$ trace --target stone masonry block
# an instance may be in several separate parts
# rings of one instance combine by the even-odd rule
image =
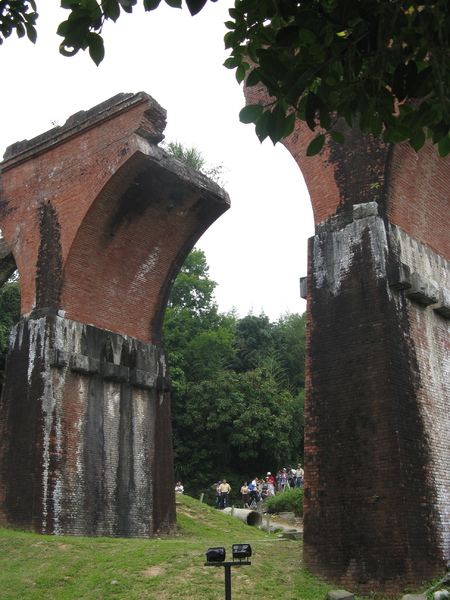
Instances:
[[[411,272],[409,267],[400,261],[387,264],[387,275],[389,286],[393,289],[399,291],[399,290],[408,289],[411,287]]]
[[[377,202],[369,202],[362,204],[357,204],[353,206],[353,217],[355,220],[369,217],[378,216],[378,206]]]
[[[121,383],[125,382],[129,380],[129,368],[109,362],[106,362],[101,365],[100,371],[103,379],[113,381],[117,383]]]
[[[170,392],[172,389],[172,382],[171,378],[162,376],[158,376],[157,383],[157,389],[160,391],[166,392]]]
[[[438,303],[434,307],[433,305],[433,310],[437,313],[446,318],[450,318],[450,290],[440,290],[439,299]]]
[[[425,280],[423,276],[418,273],[414,272],[411,277],[411,288],[405,293],[409,298],[423,305],[430,305],[439,302],[439,291],[437,287],[431,283]]]
[[[83,374],[90,375],[98,373],[100,369],[100,361],[84,355],[79,354],[75,354],[70,357],[70,369],[75,372],[79,372]]]
[[[151,373],[137,369],[132,369],[130,377],[130,381],[133,386],[144,389],[151,389],[156,388],[157,380],[156,376]]]
[[[68,366],[69,362],[69,354],[68,352],[58,348],[54,348],[49,351],[48,359],[50,366],[55,367],[64,367]]]

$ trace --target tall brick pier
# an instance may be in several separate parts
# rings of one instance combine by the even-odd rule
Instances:
[[[148,537],[171,531],[175,525],[175,510],[170,412],[170,380],[161,340],[161,325],[170,288],[189,251],[207,227],[230,206],[226,193],[208,179],[167,155],[156,145],[162,140],[166,113],[148,94],[122,94],[88,111],[74,114],[63,127],[55,128],[37,138],[10,146],[0,166],[0,227],[17,266],[21,284],[21,320],[13,332],[0,410],[0,518],[8,524],[52,534]]]
[[[401,593],[406,587],[417,586],[443,572],[450,555],[450,253],[448,220],[450,212],[450,161],[440,159],[430,144],[417,157],[409,146],[386,147],[347,131],[347,144],[343,147],[329,146],[321,157],[307,165],[302,162],[302,171],[309,182],[316,221],[315,236],[310,240],[307,286],[308,312],[307,394],[305,445],[306,488],[305,492],[304,559],[314,573],[325,573],[332,581],[366,592]]]
[[[417,156],[407,144],[387,145],[340,125],[347,141],[343,146],[330,142],[319,156],[306,158],[306,148],[314,134],[300,121],[285,144],[302,171],[310,193],[315,223],[315,236],[309,240],[308,276],[301,282],[307,302],[307,381],[305,435],[304,560],[310,571],[352,591],[398,594],[443,572],[450,557],[450,158],[440,159],[435,147],[428,143]],[[264,86],[246,88],[247,103],[267,103]]]

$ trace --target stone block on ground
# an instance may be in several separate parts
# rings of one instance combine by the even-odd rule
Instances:
[[[331,590],[327,595],[326,600],[354,600],[354,595],[351,593],[345,590]]]

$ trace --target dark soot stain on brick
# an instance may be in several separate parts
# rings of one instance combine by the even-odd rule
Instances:
[[[37,263],[36,286],[36,308],[58,308],[61,296],[62,282],[62,251],[60,237],[61,232],[57,212],[52,204],[49,202],[39,206],[39,220],[40,240]]]

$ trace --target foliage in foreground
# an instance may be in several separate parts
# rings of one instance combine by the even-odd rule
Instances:
[[[443,158],[450,152],[450,110],[448,101],[450,82],[450,0],[427,2],[419,0],[311,0],[300,2],[294,0],[235,0],[226,27],[225,44],[231,55],[224,65],[235,70],[238,82],[249,86],[263,84],[271,98],[266,105],[256,104],[245,107],[241,113],[242,122],[255,122],[257,135],[261,141],[268,137],[275,143],[292,132],[297,118],[319,133],[308,146],[307,155],[320,153],[328,134],[335,143],[343,143],[342,122],[374,137],[383,136],[384,142],[399,142],[407,140],[417,152],[430,137]],[[68,17],[57,29],[62,39],[59,52],[69,57],[86,48],[97,65],[103,60],[105,52],[102,31],[105,20],[117,21],[122,12],[131,13],[139,0],[61,0],[61,6],[69,11]],[[15,30],[20,37],[27,35],[33,43],[36,38],[36,4],[34,0],[11,0],[0,3],[0,44]],[[193,16],[203,8],[208,0],[184,0]],[[151,11],[160,6],[161,0],[142,0],[143,9]],[[165,0],[170,7],[182,8],[182,0]]]
[[[252,565],[233,570],[232,575],[233,597],[259,598],[264,597],[274,600],[291,600],[295,598],[322,600],[331,587],[315,579],[301,568],[302,548],[301,542],[281,541],[276,536],[245,525],[239,520],[215,510],[189,497],[180,496],[178,509],[178,531],[174,536],[154,540],[132,539],[78,538],[42,536],[0,528],[0,585],[2,600],[120,600],[180,600],[216,600],[224,594],[224,569],[204,567],[205,553],[210,546],[224,546],[229,554],[232,543],[249,542],[253,549]]]
[[[269,496],[265,501],[267,509],[269,513],[294,512],[296,516],[303,517],[303,487],[284,490],[285,491],[274,496]]]

